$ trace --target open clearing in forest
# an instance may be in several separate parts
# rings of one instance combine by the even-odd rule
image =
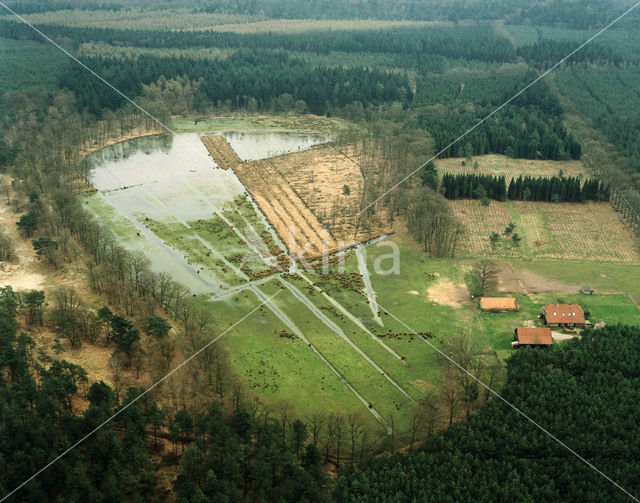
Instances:
[[[198,294],[197,300],[212,310],[218,333],[233,324],[260,301],[280,291],[279,295],[225,336],[223,344],[229,353],[231,365],[252,391],[269,405],[290,401],[301,416],[317,412],[359,412],[372,429],[382,430],[380,423],[395,422],[399,432],[407,430],[413,403],[441,381],[444,361],[426,341],[440,349],[454,333],[471,330],[478,343],[492,355],[495,348],[501,359],[509,355],[513,324],[533,321],[539,303],[523,299],[524,309],[518,318],[483,318],[469,296],[465,281],[470,265],[449,259],[429,259],[401,228],[392,238],[332,257],[325,274],[307,272],[300,264],[294,274],[288,273],[290,264],[285,245],[256,201],[248,197],[232,170],[214,169],[197,134],[185,138],[205,154],[205,158],[172,150],[177,146],[162,139],[147,139],[138,146],[116,145],[105,153],[106,169],[96,174],[98,193],[84,197],[89,208],[114,231],[125,247],[151,253],[155,270],[165,270]],[[358,181],[359,167],[349,156],[328,146],[256,161],[242,161],[234,171],[260,169],[262,189],[273,194],[281,212],[297,218],[322,216],[325,209],[358,195],[362,183]],[[487,208],[471,200],[480,222],[487,219],[482,212],[497,212],[497,232],[513,219],[524,238],[518,253],[504,249],[505,257],[528,257],[530,241],[546,239],[543,217],[536,216],[535,203],[492,204]],[[625,318],[634,319],[640,314],[630,298],[623,295],[593,300],[593,312],[609,323]],[[521,278],[544,282],[545,274],[504,263],[512,271],[504,288],[519,288]],[[399,274],[376,274],[376,266],[391,267],[391,239],[400,251]],[[317,220],[313,227],[306,221],[308,233],[327,226],[337,234],[347,225]],[[365,283],[360,274],[365,266],[378,306],[364,293]],[[590,219],[607,205],[578,205]],[[387,309],[425,337],[416,337],[388,313]],[[571,279],[563,291],[567,296],[574,292]],[[340,256],[344,257],[345,274],[339,274]],[[550,236],[564,237],[560,230],[553,228]],[[228,136],[229,143],[247,140]],[[555,212],[567,205],[550,205]],[[341,188],[348,183],[350,191],[346,195]],[[575,235],[586,235],[583,229]]]
[[[346,277],[337,274],[335,261],[328,276],[312,275],[308,282],[300,277],[281,278],[280,268],[289,269],[289,260],[280,241],[266,219],[247,195],[231,170],[214,169],[198,136],[189,136],[172,142],[154,138],[129,145],[116,145],[95,156],[102,165],[91,174],[99,192],[81,196],[103,224],[108,225],[127,248],[149,252],[153,269],[167,272],[192,290],[214,313],[219,331],[241,318],[257,301],[286,288],[283,292],[224,340],[236,372],[244,376],[249,387],[270,404],[289,399],[302,412],[336,410],[361,413],[375,429],[393,413],[396,421],[408,420],[412,400],[420,398],[420,391],[411,383],[424,377],[423,364],[408,353],[406,362],[366,327],[372,311],[365,309],[363,316],[354,314],[338,300],[323,294],[311,284],[335,281],[343,289],[345,281],[352,281],[357,267],[350,263]],[[186,155],[187,147],[200,148],[205,156]],[[243,161],[243,167],[255,164]]]
[[[259,115],[243,116],[226,116],[199,118],[176,117],[172,119],[172,129],[179,133],[187,133],[191,132],[210,133],[215,131],[226,132],[234,131],[248,133],[256,131],[308,133],[319,133],[330,134],[354,128],[353,124],[338,118],[328,118],[309,114],[300,116],[277,116],[273,115],[263,116]]]
[[[581,161],[563,161],[516,159],[501,155],[484,155],[473,157],[471,161],[464,158],[454,158],[438,159],[434,162],[439,174],[470,174],[504,176],[508,185],[511,179],[518,176],[547,177],[557,176],[562,174],[566,177],[588,177],[592,175]],[[473,167],[477,162],[477,169]]]
[[[597,261],[601,262],[638,263],[640,258],[637,242],[632,232],[619,213],[614,210],[609,203],[554,203],[515,201],[503,202],[491,201],[490,206],[484,206],[477,200],[448,201],[455,214],[466,227],[467,233],[459,249],[458,255],[464,257],[486,256],[536,258]],[[523,240],[516,246],[509,236],[502,235],[509,222],[515,223],[515,231]],[[502,236],[493,250],[489,238],[493,231]]]

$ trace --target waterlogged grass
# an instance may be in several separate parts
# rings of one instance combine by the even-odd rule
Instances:
[[[93,213],[99,222],[112,231],[123,244],[128,244],[134,242],[138,236],[138,230],[133,223],[105,200],[100,194],[96,193],[88,196],[80,196],[84,201],[85,207],[92,213]]]
[[[184,258],[187,263],[198,270],[206,269],[210,271],[218,278],[230,285],[239,285],[245,281],[223,260],[222,260],[203,243],[197,239],[194,229],[187,228],[183,223],[177,222],[161,222],[145,218],[144,223],[153,233],[170,246],[184,254]]]

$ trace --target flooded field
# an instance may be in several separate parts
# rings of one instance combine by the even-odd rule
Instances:
[[[87,176],[98,190],[97,194],[87,197],[87,204],[100,220],[112,229],[125,247],[146,252],[155,270],[169,273],[195,293],[219,294],[234,286],[272,273],[284,254],[284,249],[268,222],[246,194],[244,187],[233,172],[219,169],[202,143],[198,134],[164,135],[131,140],[106,148],[86,159]],[[326,135],[283,133],[231,133],[222,133],[243,160],[255,160],[305,149],[328,140]]]
[[[322,278],[298,266],[294,274],[282,274],[290,269],[290,258],[284,245],[232,169],[219,169],[197,133],[141,138],[111,146],[87,158],[86,173],[98,192],[80,196],[99,221],[111,229],[124,247],[145,252],[155,271],[168,274],[195,294],[205,294],[198,300],[214,310],[217,327],[229,327],[262,301],[265,305],[244,325],[230,332],[225,340],[235,371],[246,376],[248,385],[268,401],[289,400],[308,411],[319,410],[359,411],[374,428],[388,429],[387,419],[393,413],[398,421],[405,421],[419,391],[413,384],[424,375],[419,366],[410,367],[396,341],[385,341],[375,334],[382,329],[376,308],[374,286],[367,284],[369,302],[358,293],[356,278],[368,270],[364,253],[347,255],[346,276],[333,271]],[[269,132],[265,133],[229,133],[223,134],[245,166],[270,156],[302,151],[327,140],[328,136]],[[315,157],[301,159],[297,153],[294,159],[298,166],[315,169]],[[268,386],[250,370],[269,366]],[[292,204],[291,217],[301,216]],[[279,188],[266,184],[265,193]],[[415,361],[425,361],[427,355],[421,354]],[[294,165],[287,172],[295,178]]]

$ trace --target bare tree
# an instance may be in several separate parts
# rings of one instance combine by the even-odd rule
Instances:
[[[448,365],[440,388],[440,399],[447,412],[448,418],[448,425],[451,426],[460,402],[460,392],[459,385],[455,377],[454,371],[450,365]]]
[[[486,356],[481,348],[477,344],[473,342],[469,333],[464,331],[459,331],[451,336],[447,342],[445,349],[447,353],[462,369],[458,367],[454,368],[451,366],[460,389],[460,399],[465,405],[466,411],[466,415],[469,416],[473,405],[479,397],[479,383],[487,363]]]
[[[144,368],[145,356],[146,354],[142,347],[140,341],[136,341],[133,345],[130,358],[131,359],[131,363],[134,368],[136,372],[136,380],[139,379],[141,370]]]
[[[320,436],[326,421],[326,417],[322,414],[318,412],[313,412],[310,417],[308,422],[311,428],[312,438],[312,442],[315,447],[317,447],[319,442]]]
[[[454,256],[456,248],[463,234],[463,226],[452,212],[450,207],[441,195],[426,187],[420,187],[411,193],[407,207],[407,224],[409,231],[416,240],[423,245],[424,251],[428,253],[430,257],[443,257]]]
[[[339,414],[335,414],[330,417],[329,421],[333,428],[336,448],[336,466],[340,466],[341,462],[341,450],[346,428],[345,419],[343,415]]]
[[[243,380],[237,375],[233,375],[231,378],[231,381],[232,406],[233,410],[237,410],[241,407],[243,402],[244,402],[243,398],[245,393],[245,384]]]
[[[424,418],[419,406],[413,408],[410,413],[409,424],[410,442],[409,447],[409,451],[413,452],[414,443],[415,443],[418,432],[422,425]]]
[[[434,433],[440,419],[439,397],[435,391],[431,391],[424,396],[419,402],[420,410],[426,430],[427,439]]]
[[[119,402],[120,393],[125,383],[125,377],[124,370],[126,363],[124,355],[121,353],[116,353],[109,359],[109,367],[111,371],[112,375],[112,379],[115,395],[117,405]]]
[[[291,402],[285,400],[278,403],[276,407],[280,419],[282,447],[284,450],[286,443],[286,434],[289,427],[289,421],[290,423],[293,408]]]
[[[390,450],[392,454],[395,453],[395,444],[396,424],[395,415],[392,411],[388,415],[388,432],[390,436]]]
[[[483,296],[495,290],[498,278],[498,267],[496,263],[488,260],[479,260],[474,265],[474,275],[477,282],[477,290],[476,295]]]
[[[358,412],[352,412],[347,415],[347,422],[351,447],[350,460],[352,467],[355,462],[355,455],[357,442],[363,432],[363,423],[361,414]]]

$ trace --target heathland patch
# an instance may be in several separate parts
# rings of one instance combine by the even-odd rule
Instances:
[[[592,175],[580,160],[561,161],[545,160],[536,160],[513,158],[503,155],[483,155],[475,156],[470,159],[460,158],[448,158],[435,160],[435,165],[439,173],[462,174],[470,174],[504,176],[508,185],[511,179],[521,176],[544,177],[558,176],[588,178]]]

